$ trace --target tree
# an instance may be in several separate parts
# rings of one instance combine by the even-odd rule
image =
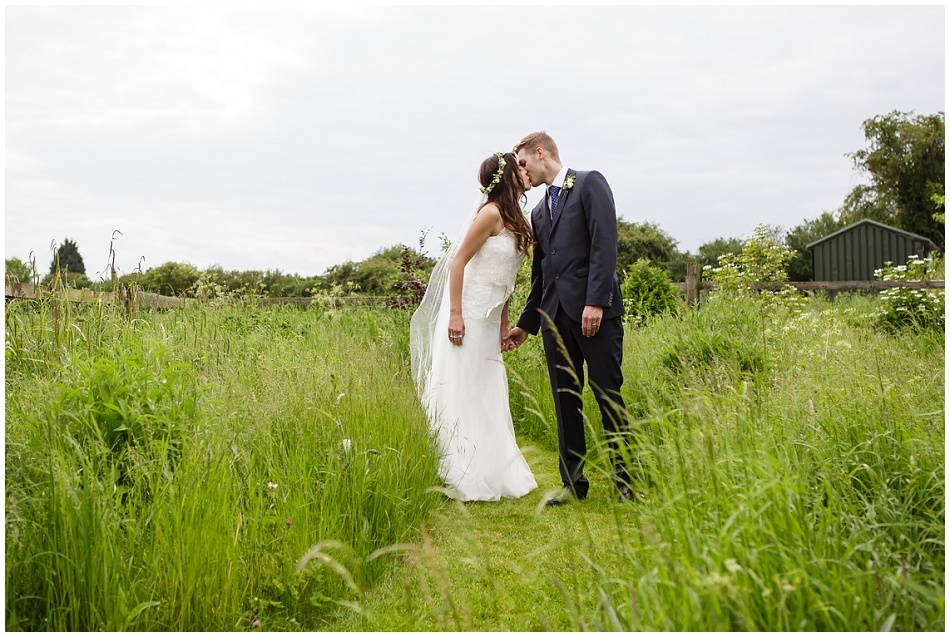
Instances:
[[[671,277],[676,278],[670,270],[672,265],[677,259],[676,240],[664,232],[655,224],[649,222],[633,223],[618,219],[618,238],[617,271],[622,280],[629,269],[639,260],[643,259],[666,270]]]
[[[790,281],[811,281],[813,276],[811,253],[806,247],[811,243],[821,238],[833,233],[849,224],[843,221],[832,213],[825,211],[818,218],[806,221],[788,232],[785,238],[785,245],[795,251],[787,266]]]
[[[30,283],[32,278],[32,274],[28,265],[24,262],[16,258],[5,259],[5,266],[6,278],[15,282],[24,283]]]
[[[140,277],[140,284],[144,290],[170,296],[177,296],[182,295],[189,291],[199,279],[200,274],[195,266],[185,263],[167,262],[159,266],[148,270]]]
[[[869,147],[849,154],[855,167],[869,178],[870,184],[857,186],[848,196],[841,211],[841,220],[852,223],[866,217],[930,238],[943,250],[945,245],[943,225],[934,219],[934,196],[944,196],[945,178],[945,117],[943,112],[931,115],[914,116],[912,112],[908,113],[894,111],[886,115],[880,115],[863,122],[863,128]]]
[[[330,289],[337,287],[343,289],[357,289],[361,294],[374,295],[389,295],[395,285],[405,278],[400,266],[407,257],[420,259],[420,270],[427,280],[436,261],[410,248],[398,244],[381,250],[370,257],[360,262],[349,261],[329,268],[323,276],[323,288]]]
[[[701,266],[717,267],[719,264],[719,257],[728,254],[736,254],[741,251],[744,242],[738,238],[723,238],[721,237],[701,245],[698,250],[698,259]]]
[[[85,274],[85,268],[83,260],[79,252],[76,243],[67,237],[63,243],[56,251],[50,267],[50,273],[55,273],[57,269],[79,274]]]

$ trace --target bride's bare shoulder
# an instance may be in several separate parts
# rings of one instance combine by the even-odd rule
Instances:
[[[495,202],[488,202],[477,212],[477,217],[481,221],[479,222],[492,227],[491,235],[493,236],[500,233],[504,226],[500,208]]]
[[[486,202],[478,211],[477,215],[487,215],[490,217],[497,217],[499,220],[501,217],[501,211],[499,206],[494,202]]]

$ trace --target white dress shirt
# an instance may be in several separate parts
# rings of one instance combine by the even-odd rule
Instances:
[[[567,170],[568,170],[566,165],[562,165],[562,167],[555,177],[551,184],[547,186],[546,193],[548,209],[550,210],[551,206],[550,191],[550,185],[557,185],[563,189],[563,184],[567,174]]]

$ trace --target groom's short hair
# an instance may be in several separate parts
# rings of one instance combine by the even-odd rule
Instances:
[[[516,154],[523,149],[528,149],[531,151],[538,147],[542,148],[556,161],[560,162],[560,160],[557,146],[553,138],[544,131],[539,131],[526,136],[513,148]]]

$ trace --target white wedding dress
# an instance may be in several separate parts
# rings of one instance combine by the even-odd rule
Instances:
[[[500,329],[503,307],[513,289],[522,256],[516,249],[515,237],[506,229],[497,235],[489,237],[465,268],[462,302],[465,333],[462,345],[453,345],[447,338],[449,315],[448,285],[440,286],[441,302],[430,317],[418,311],[413,318],[414,323],[434,320],[434,328],[431,332],[431,365],[416,369],[420,394],[430,426],[436,435],[440,456],[440,474],[446,485],[462,501],[496,501],[502,498],[518,498],[537,488],[537,483],[516,442],[509,402],[507,375],[500,350]],[[414,325],[413,336],[417,338],[420,325]]]

